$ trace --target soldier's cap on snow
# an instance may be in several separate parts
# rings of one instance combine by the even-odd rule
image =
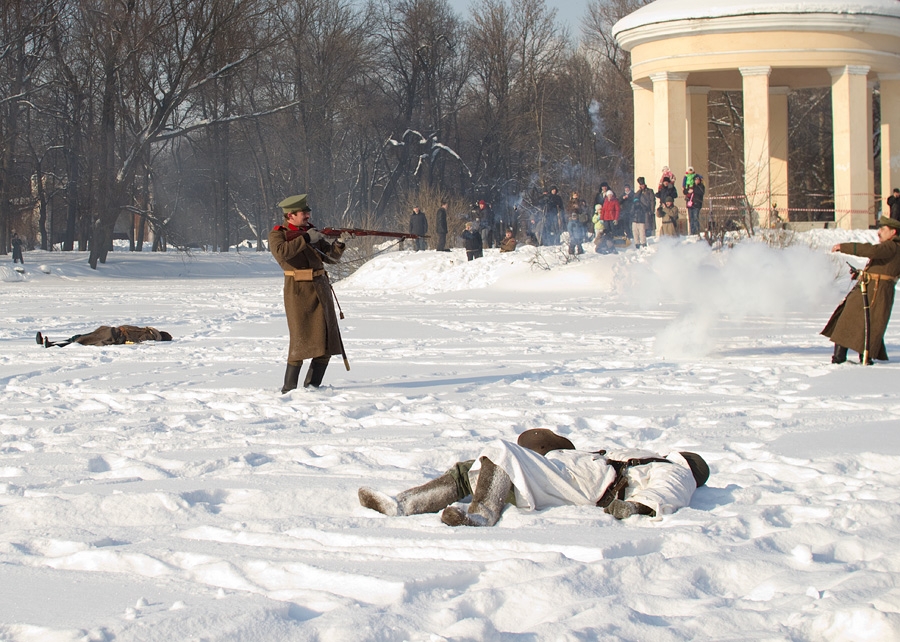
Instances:
[[[701,456],[692,452],[684,451],[679,453],[686,459],[689,465],[696,482],[698,488],[704,485],[708,479],[710,474],[709,466]]]
[[[279,202],[277,206],[283,209],[283,212],[286,214],[298,211],[310,211],[307,200],[307,194],[296,195],[290,196]]]
[[[887,226],[896,230],[900,231],[900,221],[885,216],[881,216],[878,221],[878,227]]]
[[[173,336],[169,333],[161,330],[160,335],[160,340],[163,341],[171,341]]]
[[[556,434],[548,429],[529,429],[519,435],[517,442],[518,445],[543,455],[552,450],[574,450],[575,448],[570,440],[562,436]]]

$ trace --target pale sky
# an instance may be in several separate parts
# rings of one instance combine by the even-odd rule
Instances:
[[[569,28],[572,35],[577,37],[580,33],[580,25],[583,18],[586,14],[589,0],[546,0],[547,7],[557,9],[557,19],[561,22],[565,22]],[[468,17],[469,13],[469,8],[473,0],[448,0],[451,7],[457,12],[464,17]]]

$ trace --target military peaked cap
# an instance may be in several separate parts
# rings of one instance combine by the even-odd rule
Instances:
[[[556,434],[548,429],[529,429],[519,435],[517,443],[521,446],[543,455],[552,450],[574,450],[575,448],[572,442],[568,439],[562,436]]]
[[[889,218],[885,216],[881,216],[878,222],[878,226],[887,226],[900,231],[900,220]]]
[[[695,453],[686,451],[679,452],[688,463],[696,482],[698,488],[704,485],[708,479],[710,474],[709,466],[701,456]]]
[[[306,211],[310,210],[307,200],[307,194],[302,194],[300,195],[296,195],[290,196],[278,203],[278,207],[282,208],[284,213],[288,213],[298,211]]]

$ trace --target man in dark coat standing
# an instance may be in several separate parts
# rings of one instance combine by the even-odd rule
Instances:
[[[685,202],[689,217],[689,235],[700,234],[700,223],[699,214],[702,207],[705,193],[705,186],[702,181],[702,176],[699,174],[694,174],[691,185],[685,187],[683,191]]]
[[[677,188],[673,185],[668,177],[663,177],[659,190],[656,194],[656,197],[660,203],[665,203],[668,196],[671,196],[673,203],[678,196]]]
[[[888,361],[883,339],[891,314],[896,284],[900,273],[900,221],[883,216],[879,219],[878,244],[856,243],[835,244],[831,251],[869,258],[867,266],[854,276],[860,284],[852,290],[834,312],[821,334],[830,338],[835,345],[832,363],[843,363],[846,359],[848,348],[860,353],[860,362],[871,365],[873,359]],[[866,317],[866,299],[868,303],[868,321]]]
[[[887,205],[889,206],[890,214],[890,218],[896,220],[900,221],[900,189],[894,188],[891,196],[887,198]]]
[[[413,213],[410,218],[409,227],[409,233],[419,236],[414,240],[415,244],[415,251],[427,250],[427,245],[424,237],[428,231],[428,223],[425,215],[417,205],[413,209]]]
[[[446,240],[448,232],[447,217],[447,208],[448,204],[447,200],[441,200],[441,207],[436,211],[435,219],[436,251],[449,251],[446,247]]]
[[[14,264],[18,262],[22,263],[24,266],[24,261],[22,249],[22,241],[19,237],[16,232],[12,232],[11,240],[13,259]]]
[[[563,218],[565,210],[562,199],[558,192],[558,188],[554,185],[547,196],[544,207],[544,233],[542,239],[542,245],[556,245],[559,241],[559,234],[565,227],[566,222]]]
[[[309,358],[311,362],[303,386],[320,386],[331,355],[343,355],[344,351],[333,300],[333,294],[323,263],[338,263],[346,246],[338,240],[331,241],[309,223],[311,211],[305,194],[287,197],[277,205],[283,209],[285,225],[277,225],[268,235],[269,249],[284,272],[284,302],[290,336],[290,343],[282,395],[296,388],[303,360]]]
[[[654,215],[655,207],[655,193],[646,185],[644,177],[637,177],[638,187],[634,209],[635,219],[638,223],[644,223],[645,227],[643,239],[639,245],[636,239],[637,246],[643,245],[646,248],[646,235],[653,235],[655,228],[655,219]]]
[[[471,261],[475,259],[483,257],[483,250],[482,239],[480,231],[472,222],[467,222],[462,236],[467,255],[467,260]]]

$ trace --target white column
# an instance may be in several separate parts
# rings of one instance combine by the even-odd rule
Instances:
[[[668,166],[677,178],[683,175],[686,168],[685,160],[687,152],[686,125],[687,112],[686,87],[687,73],[676,73],[665,72],[650,75],[653,85],[654,107],[654,161],[656,166],[652,181],[647,177],[648,186],[656,186],[663,166]]]
[[[688,129],[687,136],[688,146],[686,160],[686,164],[694,167],[695,171],[703,176],[707,182],[709,167],[708,122],[708,95],[711,87],[703,86],[690,86],[686,88],[689,103],[688,116]]]
[[[828,69],[832,76],[832,96],[834,163],[835,219],[837,226],[847,229],[867,229],[869,221],[867,138],[869,118],[864,116],[868,102],[866,97],[868,66],[848,66]]]
[[[644,176],[648,186],[653,187],[656,173],[654,155],[655,134],[654,123],[654,95],[652,85],[646,78],[643,82],[632,82],[634,109],[634,178]],[[635,189],[634,184],[631,189]]]
[[[759,226],[766,227],[769,223],[769,216],[771,185],[770,178],[770,154],[769,77],[772,67],[764,66],[739,68],[743,78],[744,144],[745,179],[745,193],[751,210],[756,210]]]
[[[874,140],[874,105],[873,96],[876,84],[873,80],[867,83],[866,93],[867,105],[866,109],[867,119],[867,133],[866,137],[867,147],[867,172],[868,216],[870,226],[874,225],[876,220],[877,205],[875,193]]]
[[[881,168],[881,210],[887,212],[886,198],[891,195],[893,188],[900,187],[900,73],[894,74],[877,74],[880,86]]]
[[[788,112],[788,98],[790,91],[789,87],[769,87],[769,109],[770,131],[769,139],[770,151],[770,183],[772,207],[777,209],[781,218],[789,221],[788,158],[789,151],[788,140],[789,129]]]

